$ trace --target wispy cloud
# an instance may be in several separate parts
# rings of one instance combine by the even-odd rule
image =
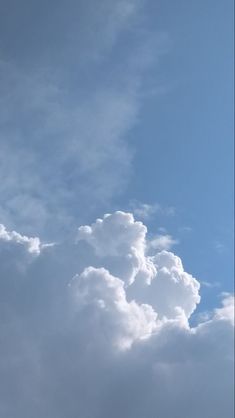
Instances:
[[[224,243],[220,241],[218,241],[218,240],[214,242],[214,248],[217,253],[220,254],[224,253],[226,251],[226,247]]]
[[[210,289],[217,288],[221,286],[221,283],[217,282],[217,281],[215,282],[201,281],[201,285],[205,287]]]
[[[0,139],[1,163],[0,174],[2,180],[0,186],[1,199],[0,212],[1,219],[10,227],[20,226],[21,230],[31,233],[38,231],[58,230],[59,225],[68,228],[77,216],[81,218],[99,207],[106,207],[111,197],[120,193],[128,182],[131,166],[133,152],[126,140],[126,135],[136,122],[141,104],[141,93],[144,76],[150,67],[157,63],[158,53],[151,55],[149,45],[155,42],[155,36],[147,32],[139,39],[141,1],[125,0],[117,3],[102,1],[99,9],[94,10],[89,2],[84,9],[84,21],[88,20],[92,27],[91,33],[83,22],[76,33],[72,13],[78,13],[76,6],[63,16],[57,11],[54,25],[60,19],[60,26],[54,28],[67,34],[61,45],[56,45],[52,62],[46,46],[39,46],[37,66],[33,66],[29,64],[22,66],[18,59],[9,61],[3,56],[0,65],[2,83],[0,104],[1,116]],[[125,33],[127,37],[131,21],[135,36],[130,36],[130,43],[120,50],[118,41]],[[61,53],[65,53],[63,65],[54,67]],[[67,22],[70,17],[71,23],[67,32]],[[32,53],[32,58],[37,62],[37,56]],[[39,30],[36,23],[35,31]]]
[[[150,203],[143,203],[136,200],[131,200],[129,204],[130,207],[136,217],[141,219],[146,220],[153,218],[153,217],[158,215],[167,216],[174,216],[176,212],[176,208],[172,206],[165,206],[161,205],[158,203],[148,204]]]
[[[178,228],[179,232],[182,233],[188,233],[192,232],[193,228],[192,230],[192,227],[188,226],[182,226]]]
[[[154,238],[149,241],[149,247],[156,250],[169,250],[174,246],[178,244],[179,244],[179,242],[178,240],[173,238],[171,235],[167,234],[163,235],[158,235]]]

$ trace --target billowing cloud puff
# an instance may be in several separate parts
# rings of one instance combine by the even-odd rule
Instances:
[[[7,242],[11,242],[22,245],[27,249],[29,253],[35,254],[39,254],[40,252],[41,246],[40,239],[37,237],[31,237],[23,236],[20,234],[14,231],[7,231],[4,225],[0,224],[0,241],[7,243]]]
[[[118,211],[111,215],[107,213],[103,219],[97,219],[95,223],[90,226],[83,226],[79,228],[78,235],[78,240],[86,240],[94,249],[96,254],[101,257],[112,257],[122,270],[118,272],[125,281],[129,284],[133,283],[137,275],[139,275],[149,282],[156,273],[155,267],[150,258],[145,256],[146,240],[145,240],[147,229],[142,222],[135,222],[132,214]]]
[[[200,287],[199,282],[190,275],[184,271],[182,263],[179,257],[170,252],[162,251],[151,257],[146,254],[146,249],[148,248],[146,236],[147,232],[147,228],[140,222],[136,222],[131,214],[118,211],[113,214],[105,215],[103,219],[98,219],[95,223],[90,226],[79,227],[78,240],[85,240],[94,248],[95,252],[102,260],[103,265],[110,268],[110,256],[115,264],[115,272],[120,277],[127,282],[127,296],[142,302],[151,304],[162,319],[164,317],[173,319],[181,315],[183,320],[190,317],[200,299],[198,292]]]
[[[200,301],[199,290],[200,286],[199,282],[188,273],[184,271],[182,263],[179,257],[170,252],[162,251],[152,258],[152,260],[156,269],[156,274],[150,283],[140,283],[140,280],[133,288],[137,298],[151,304],[156,310],[161,318],[165,317],[173,319],[178,316],[182,316],[182,319],[189,318]]]
[[[146,338],[156,329],[156,314],[151,306],[142,304],[138,305],[135,301],[127,302],[123,281],[113,276],[105,269],[96,269],[89,267],[80,276],[76,276],[72,284],[72,288],[76,299],[78,312],[84,309],[86,313],[90,307],[91,316],[90,320],[92,331],[98,329],[101,322],[105,331],[106,326],[111,331],[106,333],[106,337],[119,347],[124,349],[130,347],[135,340]],[[108,321],[108,325],[104,322]]]
[[[17,256],[22,268],[20,274],[16,265],[11,263],[16,252],[4,252],[4,245],[16,246],[15,240],[3,229],[0,249],[13,267],[5,275],[4,264],[0,263],[0,415],[6,418],[65,418],[152,418],[157,416],[167,418],[233,418],[233,325],[234,301],[232,295],[225,295],[221,307],[215,309],[208,320],[190,329],[188,319],[200,300],[198,281],[185,272],[180,258],[169,252],[163,251],[149,257],[147,253],[147,230],[143,224],[135,221],[131,214],[118,212],[96,221],[93,225],[79,228],[78,243],[61,243],[35,255],[19,237],[14,234],[18,241],[17,247],[27,253],[31,261],[26,260],[21,250]]]

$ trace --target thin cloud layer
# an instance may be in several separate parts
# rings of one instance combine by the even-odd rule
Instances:
[[[80,227],[77,242],[65,242],[33,254],[20,240],[0,239],[1,265],[0,281],[1,293],[0,315],[1,321],[0,369],[1,373],[0,412],[6,418],[32,417],[73,418],[80,416],[87,418],[135,418],[163,416],[167,418],[199,418],[233,418],[233,327],[232,323],[234,298],[225,294],[222,307],[217,308],[209,320],[192,329],[187,321],[199,302],[199,282],[186,272],[179,257],[167,251],[162,251],[150,257],[147,253],[147,228],[140,222],[136,222],[132,214],[117,212],[98,219],[93,225]],[[21,268],[11,261],[16,258],[21,261]],[[5,251],[10,244],[14,247],[13,252]],[[30,262],[24,258],[25,254],[31,258]]]
[[[174,239],[171,235],[167,234],[164,235],[160,234],[154,238],[150,241],[149,246],[156,250],[170,250],[172,246],[173,246],[178,243],[178,241]]]
[[[142,1],[123,0],[118,2],[101,0],[97,9],[91,1],[75,2],[71,0],[67,4],[42,1],[33,28],[34,38],[32,43],[30,16],[35,14],[36,5],[24,0],[20,7],[12,8],[11,13],[4,18],[0,17],[0,35],[7,22],[12,29],[12,13],[19,28],[25,20],[24,31],[19,31],[6,50],[3,43],[0,48],[0,76],[2,80],[0,96],[0,175],[2,180],[0,186],[1,199],[0,208],[1,221],[11,229],[21,228],[29,234],[41,233],[45,237],[58,236],[61,230],[74,226],[79,215],[82,220],[87,212],[96,213],[99,208],[108,207],[112,197],[118,195],[125,189],[132,170],[132,151],[125,137],[136,122],[141,104],[142,81],[146,72],[156,64],[158,51],[155,35],[146,33],[139,38],[138,32],[144,30],[141,14]],[[130,41],[120,50],[120,40],[125,34]],[[156,52],[153,57],[150,44],[156,44]],[[134,38],[129,31],[130,23],[135,34]]]

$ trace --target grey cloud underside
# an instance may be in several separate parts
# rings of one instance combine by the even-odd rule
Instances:
[[[199,282],[184,271],[181,260],[172,253],[163,251],[149,258],[147,252],[146,228],[142,223],[136,222],[131,214],[116,212],[79,229],[76,243],[71,241],[48,247],[39,242],[38,251],[30,251],[30,239],[2,228],[0,236],[0,323],[1,327],[0,362],[0,414],[6,418],[75,418],[79,417],[88,418],[153,418],[157,417],[173,418],[233,418],[233,296],[227,296],[220,308],[216,309],[209,321],[200,324],[195,328],[189,328],[188,319],[199,301]]]

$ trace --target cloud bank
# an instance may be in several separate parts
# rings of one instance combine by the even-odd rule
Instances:
[[[53,246],[40,248],[40,239],[24,237],[14,232],[7,232],[2,226],[0,237],[0,318],[1,328],[0,361],[1,384],[0,391],[0,415],[9,418],[34,417],[65,418],[144,418],[162,417],[167,418],[233,418],[233,296],[225,295],[221,306],[212,313],[210,319],[194,327],[190,327],[189,320],[200,300],[198,280],[186,272],[179,257],[165,250],[148,256],[147,228],[140,222],[136,222],[132,214],[119,211],[96,220],[93,224],[79,227],[76,240],[65,241]]]

